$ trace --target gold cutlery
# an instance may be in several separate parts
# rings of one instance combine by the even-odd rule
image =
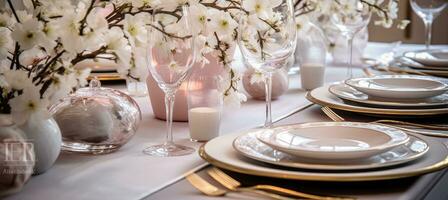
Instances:
[[[193,173],[186,176],[187,181],[197,189],[207,196],[223,196],[228,193],[231,192],[244,192],[242,191],[231,190],[229,191],[221,189],[218,188],[205,180],[198,175],[194,173]],[[251,193],[267,197],[278,200],[293,200],[293,199],[286,197],[261,191],[251,191]]]
[[[317,200],[344,200],[355,199],[353,198],[331,197],[325,196],[321,196],[310,194],[299,192],[292,190],[276,186],[268,185],[258,185],[247,187],[241,187],[241,183],[234,179],[217,168],[212,168],[206,172],[214,179],[228,189],[234,191],[240,190],[243,191],[260,191],[265,190],[285,195],[292,196],[300,198],[312,199]]]
[[[206,195],[211,196],[224,196],[227,192],[227,191],[220,189],[206,181],[196,174],[194,173],[187,175],[186,177],[187,181],[189,181],[191,185],[192,185],[197,189]]]
[[[415,130],[407,128],[404,128],[397,125],[403,125],[412,126],[422,128],[432,129],[437,130],[447,130],[447,127],[443,126],[427,125],[405,122],[394,120],[376,120],[369,123],[383,124],[382,125],[388,126],[405,131],[429,136],[442,137],[448,137],[448,134],[434,132]],[[345,121],[345,119],[339,115],[330,108],[326,106],[325,106],[320,109],[329,117],[329,118],[336,122],[340,122]],[[388,123],[398,124],[396,125],[392,125]]]

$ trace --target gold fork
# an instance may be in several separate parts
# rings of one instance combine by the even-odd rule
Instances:
[[[220,189],[213,185],[208,182],[196,174],[194,173],[190,174],[185,178],[190,182],[191,186],[192,185],[197,189],[203,193],[209,196],[224,196],[227,192],[227,191]]]
[[[268,191],[296,197],[301,198],[311,199],[318,200],[342,200],[355,199],[353,198],[349,198],[331,197],[321,196],[310,194],[299,192],[292,190],[275,186],[269,185],[258,185],[247,187],[241,187],[241,183],[231,177],[222,171],[216,168],[211,169],[206,172],[213,178],[220,183],[225,187],[230,190],[234,190],[255,191],[266,190]]]
[[[221,189],[218,188],[205,180],[198,175],[194,173],[193,173],[186,176],[187,182],[188,180],[192,186],[193,184],[193,186],[204,194],[210,196],[223,196],[229,192],[238,192],[236,191],[228,191]],[[272,194],[262,191],[253,191],[252,193],[272,198],[272,199],[283,200],[291,200],[293,199],[274,194]]]
[[[423,128],[425,128],[437,130],[448,130],[447,127],[439,126],[435,126],[418,124],[412,123],[393,120],[376,120],[376,121],[369,122],[371,123],[380,124],[398,129],[409,132],[414,133],[430,136],[443,137],[448,137],[448,134],[439,133],[435,132],[421,131],[405,128],[388,124],[388,123],[392,123],[401,125],[405,125]],[[329,117],[329,118],[336,122],[340,122],[345,121],[345,119],[339,115],[330,108],[326,106],[325,106],[320,109]]]

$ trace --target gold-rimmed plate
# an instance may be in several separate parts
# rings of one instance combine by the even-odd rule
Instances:
[[[448,106],[448,93],[443,94],[435,97],[422,99],[394,99],[375,97],[370,96],[358,91],[355,89],[343,83],[339,84],[334,84],[329,87],[329,92],[338,97],[345,100],[358,103],[367,105],[372,107],[376,107],[401,108],[418,108],[441,107]]]
[[[107,73],[101,73],[103,72],[98,73],[94,73],[92,72],[88,78],[89,79],[93,79],[95,76],[98,80],[103,81],[115,81],[124,80],[117,72]]]
[[[354,160],[337,161],[327,160],[321,160],[307,159],[289,155],[289,154],[277,151],[257,139],[257,133],[264,130],[262,129],[259,130],[249,131],[245,134],[240,135],[234,140],[233,145],[234,149],[243,155],[249,158],[266,163],[281,166],[301,169],[320,170],[356,170],[371,169],[394,166],[412,161],[424,155],[429,149],[428,144],[416,136],[409,136],[409,141],[403,145],[400,145],[384,153],[367,158]]]
[[[327,85],[315,89],[307,93],[306,98],[312,102],[323,106],[327,106],[331,108],[348,111],[366,114],[382,115],[401,116],[420,116],[441,115],[448,114],[448,107],[440,108],[414,108],[410,109],[388,108],[382,108],[368,107],[362,104],[348,103],[334,95],[329,92],[329,86]]]
[[[364,171],[331,171],[296,169],[281,167],[277,167],[270,164],[265,164],[246,157],[238,153],[232,146],[233,141],[239,136],[247,132],[239,132],[237,133],[229,134],[218,137],[208,142],[199,149],[199,155],[206,161],[218,167],[237,172],[250,175],[288,179],[300,180],[323,181],[335,181],[339,182],[358,181],[385,180],[402,178],[421,175],[443,169],[448,166],[448,149],[444,144],[434,139],[426,137],[420,137],[429,145],[429,149],[427,153],[419,159],[411,162],[405,165],[399,165],[395,167],[381,168],[376,170]]]
[[[299,124],[269,129],[263,129],[259,131],[257,136],[258,140],[274,149],[299,157],[307,159],[312,159],[316,161],[351,162],[355,160],[364,159],[390,150],[395,147],[406,143],[409,139],[408,135],[401,130],[390,127],[377,124],[358,122],[313,122],[311,123]]]

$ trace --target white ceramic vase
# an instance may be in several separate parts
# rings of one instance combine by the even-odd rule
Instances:
[[[29,141],[33,143],[33,146],[35,153],[36,160],[34,170],[35,175],[44,173],[46,171],[52,166],[60,154],[62,141],[61,136],[61,132],[57,123],[53,118],[45,119],[36,115],[31,115],[31,116],[26,123],[20,126]]]
[[[22,131],[13,124],[9,114],[0,114],[0,200],[4,196],[10,195],[20,191],[29,179],[32,173],[34,164],[34,153],[32,149],[27,147],[27,142]]]

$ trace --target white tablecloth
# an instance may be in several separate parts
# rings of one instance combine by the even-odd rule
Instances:
[[[162,143],[165,137],[165,122],[155,119],[152,113],[148,97],[136,98],[143,113],[143,119],[136,135],[120,150],[112,154],[93,156],[74,154],[62,154],[52,168],[44,174],[33,177],[21,192],[7,198],[20,200],[33,199],[45,200],[52,199],[141,199],[183,177],[183,174],[204,164],[197,154],[179,157],[159,158],[145,155],[141,152],[147,145]],[[265,106],[263,101],[248,100],[240,109],[227,110],[223,118],[221,132],[226,133],[254,127],[263,123]],[[278,118],[310,104],[304,97],[305,91],[300,89],[299,75],[292,75],[290,79],[290,90],[273,103],[273,119]],[[198,148],[201,144],[188,141],[188,123],[174,123],[174,130],[175,140],[181,144]],[[345,75],[345,69],[339,68],[327,68],[326,82],[331,82],[343,79]],[[367,48],[368,57],[374,57],[385,51],[390,50],[390,45],[374,43]],[[409,50],[422,47],[404,45],[401,50]]]

